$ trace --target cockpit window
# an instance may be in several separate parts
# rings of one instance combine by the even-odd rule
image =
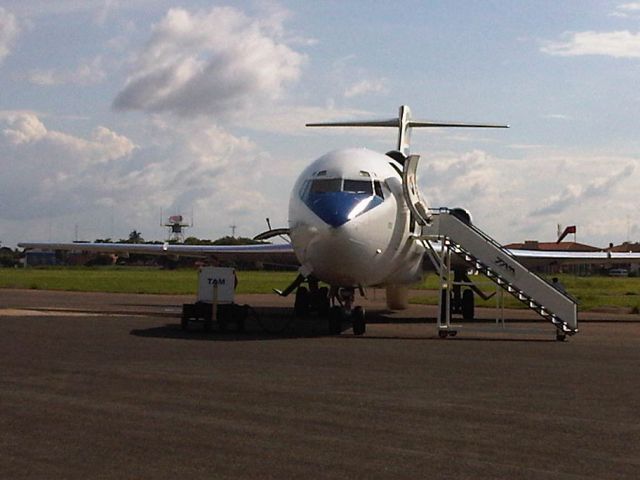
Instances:
[[[343,191],[349,192],[360,193],[364,193],[371,194],[373,193],[372,182],[369,180],[355,180],[345,179],[344,184]]]
[[[375,194],[381,198],[385,199],[384,198],[383,190],[380,182],[376,180],[375,182],[374,180],[374,186]]]
[[[300,197],[305,201],[309,195],[336,192],[345,192],[359,194],[374,195],[383,200],[388,194],[388,188],[378,180],[364,179],[319,178],[318,177],[304,181],[299,193]]]
[[[342,183],[342,179],[336,178],[331,179],[316,179],[312,181],[310,191],[312,193],[316,193],[337,192],[341,190]]]

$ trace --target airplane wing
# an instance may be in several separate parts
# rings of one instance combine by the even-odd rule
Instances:
[[[18,243],[19,247],[26,249],[40,249],[52,251],[60,250],[64,251],[127,254],[140,254],[232,260],[257,260],[266,262],[293,265],[299,265],[291,244],[220,245],[194,245],[170,244],[88,243],[84,242],[64,243]],[[515,258],[526,267],[550,265],[589,264],[635,264],[640,263],[640,252],[579,252],[506,249]],[[434,245],[437,251],[439,246]]]
[[[290,244],[223,245],[194,245],[172,244],[167,243],[161,244],[98,243],[75,242],[71,243],[25,243],[18,243],[19,247],[26,249],[41,249],[53,251],[59,250],[64,251],[127,254],[139,254],[177,256],[200,258],[209,258],[231,260],[258,260],[273,263],[291,264],[298,265],[297,259]]]
[[[511,248],[504,248],[504,251],[513,257],[526,268],[541,267],[549,265],[581,265],[585,264],[596,265],[603,265],[640,264],[640,252],[618,252],[596,251],[592,252],[576,251],[548,250],[531,250]],[[441,250],[441,243],[430,241],[430,247],[424,246],[438,254]]]
[[[602,265],[613,264],[636,264],[640,263],[640,252],[607,252],[603,251],[595,252],[543,251],[537,250],[506,249],[508,253],[515,257],[519,262],[528,267],[555,264],[598,264]]]

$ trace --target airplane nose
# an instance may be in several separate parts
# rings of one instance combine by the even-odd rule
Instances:
[[[364,211],[371,197],[369,196],[355,195],[349,192],[328,192],[309,199],[307,204],[312,211],[325,222],[333,227],[338,227],[342,225]]]

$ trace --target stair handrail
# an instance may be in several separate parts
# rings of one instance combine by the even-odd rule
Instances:
[[[486,233],[472,223],[466,223],[459,219],[455,214],[451,213],[451,209],[447,207],[442,207],[434,209],[429,209],[432,215],[446,214],[453,218],[457,221],[464,224],[498,249],[516,263],[523,267],[527,272],[530,275],[544,282],[570,300],[575,303],[578,302],[567,292],[559,289],[554,286],[553,283],[524,266],[515,255]]]

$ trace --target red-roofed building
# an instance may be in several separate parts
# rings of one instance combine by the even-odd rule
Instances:
[[[640,243],[634,242],[635,243],[627,242],[623,242],[622,244],[615,246],[611,245],[605,250],[613,252],[640,252]]]
[[[571,251],[590,252],[601,251],[605,249],[576,242],[540,242],[532,240],[528,240],[523,243],[514,243],[505,245],[505,248],[512,249],[529,250],[552,251]]]
[[[574,252],[592,252],[603,251],[604,249],[576,242],[540,242],[533,240],[527,240],[522,243],[513,243],[504,245],[505,248],[515,250],[553,251]],[[550,274],[562,272],[580,275],[587,275],[599,271],[600,267],[590,264],[568,265],[560,265],[553,262],[549,264],[541,267],[532,268],[537,272]]]

